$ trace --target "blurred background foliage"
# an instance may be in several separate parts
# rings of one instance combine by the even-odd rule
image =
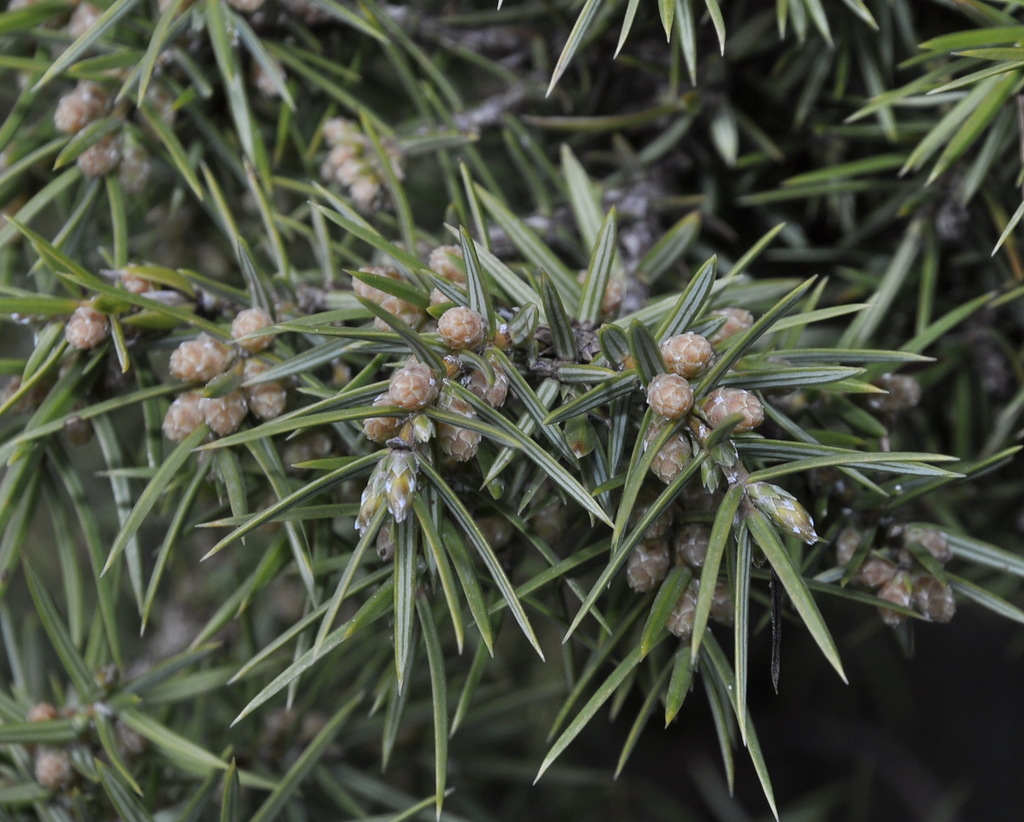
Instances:
[[[741,674],[781,819],[997,819],[1024,805],[1021,780],[1004,778],[1020,747],[1022,513],[1019,445],[1024,411],[1022,271],[1019,242],[1024,147],[1024,22],[1016,3],[698,0],[390,4],[333,0],[117,0],[111,3],[15,0],[0,15],[0,312],[0,370],[12,378],[0,403],[0,635],[0,818],[87,819],[618,819],[769,819],[771,812],[721,691],[728,676],[697,678],[678,720],[662,732],[662,706],[689,647],[655,646],[646,665],[625,666],[655,595],[636,596],[619,577],[595,611],[570,643],[560,643],[602,571],[610,541],[580,511],[543,535],[536,501],[518,521],[494,504],[493,564],[456,575],[468,609],[462,633],[453,632],[445,596],[416,597],[406,572],[380,563],[352,527],[370,465],[348,463],[375,453],[359,435],[388,359],[418,350],[399,331],[373,337],[374,311],[353,297],[352,270],[397,261],[408,277],[400,296],[428,300],[428,250],[449,242],[482,254],[466,303],[514,305],[511,269],[556,313],[538,271],[546,267],[566,300],[576,271],[600,269],[591,250],[612,235],[625,317],[690,284],[714,254],[721,277],[690,320],[735,303],[760,315],[813,275],[794,313],[833,312],[771,332],[772,348],[900,351],[847,379],[848,395],[807,389],[772,418],[772,437],[812,432],[839,447],[952,455],[958,482],[914,458],[921,475],[889,480],[892,501],[835,494],[836,476],[799,475],[788,488],[811,510],[824,541],[800,554],[804,575],[847,596],[816,596],[851,685],[840,682],[795,612],[786,611],[778,696],[774,692],[768,570],[752,572],[749,648],[733,657],[729,632],[718,631],[729,675]],[[184,386],[168,377],[168,354],[202,330],[229,341],[226,320],[247,305],[272,310],[278,333],[265,379],[289,380],[290,414],[194,455],[205,429],[177,446],[160,433],[168,403]],[[949,625],[881,623],[867,593],[849,585],[834,550],[849,513],[873,535],[903,521],[924,521],[951,537],[961,609]],[[855,392],[896,363],[922,388],[917,407],[867,416]],[[71,351],[66,319],[86,298],[110,323],[110,341],[95,353]],[[82,129],[62,129],[58,109],[84,83],[103,99]],[[351,120],[359,173],[335,174],[329,122]],[[531,462],[507,481],[529,501],[555,494]],[[64,752],[73,774],[48,786],[38,764],[48,751]],[[547,663],[503,615],[521,600]],[[544,757],[581,709],[589,721],[553,765]],[[558,551],[539,557],[499,532],[515,528]],[[203,389],[212,400],[239,387],[238,375]],[[57,706],[44,723],[24,721],[41,702]],[[495,655],[481,635],[490,608]],[[135,294],[124,271],[153,287]],[[418,527],[444,508],[436,495]],[[458,496],[486,496],[467,479]],[[752,361],[771,368],[770,347]],[[473,282],[496,288],[485,301]]]

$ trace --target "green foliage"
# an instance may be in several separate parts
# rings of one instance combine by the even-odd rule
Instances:
[[[1019,594],[1024,562],[993,523],[1016,516],[1024,376],[1021,364],[1020,135],[1024,26],[1015,7],[810,0],[778,3],[608,2],[450,6],[325,0],[122,0],[97,4],[26,0],[0,11],[0,323],[7,385],[0,400],[0,815],[16,819],[520,819],[511,787],[573,779],[588,789],[551,799],[546,818],[581,818],[639,749],[653,716],[709,715],[730,790],[743,749],[774,817],[795,799],[777,796],[749,697],[753,651],[770,646],[777,688],[781,621],[795,622],[841,679],[853,678],[832,608],[911,647],[915,622],[948,622],[958,604],[1024,623]],[[615,766],[586,770],[563,764],[578,738],[606,724],[607,712],[632,714]],[[628,818],[694,813],[688,799],[638,795]]]

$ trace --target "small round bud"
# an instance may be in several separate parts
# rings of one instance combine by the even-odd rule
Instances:
[[[728,626],[733,626],[735,617],[735,610],[731,591],[727,583],[723,578],[719,578],[716,582],[711,604],[710,615],[715,622]]]
[[[116,272],[120,280],[121,286],[133,294],[140,295],[154,290],[154,284],[149,280],[137,274],[130,268],[120,269]]]
[[[676,432],[670,436],[653,459],[650,467],[652,472],[667,485],[680,475],[690,461],[692,454],[692,450],[689,441],[682,432]],[[649,429],[644,442],[648,445],[654,441],[661,429],[661,425],[652,425]]]
[[[121,161],[122,153],[122,142],[119,134],[112,133],[105,135],[78,156],[76,162],[79,168],[85,176],[94,178],[103,176],[114,170]]]
[[[616,279],[610,279],[607,284],[602,299],[600,312],[604,315],[611,315],[617,313],[621,307],[625,291],[625,286],[622,280]]]
[[[354,121],[339,117],[326,120],[321,128],[325,141],[332,146],[336,146],[351,143],[361,144],[364,139],[362,132]]]
[[[556,497],[553,501],[539,509],[531,520],[531,524],[541,539],[550,544],[564,537],[566,522],[566,511],[564,503]]]
[[[284,412],[287,402],[287,394],[283,382],[272,380],[244,387],[245,398],[250,412],[260,419],[267,420],[275,418]],[[256,359],[247,359],[243,368],[243,379],[247,382],[254,379],[269,368],[268,364]]]
[[[251,354],[263,351],[270,347],[274,341],[274,335],[268,335],[243,339],[249,335],[259,331],[273,324],[273,319],[267,311],[257,306],[240,312],[233,320],[231,330],[232,337],[240,347]]]
[[[126,193],[137,195],[144,191],[149,180],[152,168],[149,154],[141,145],[129,145],[122,152],[121,160],[118,170],[118,178]]]
[[[762,404],[754,394],[746,390],[734,388],[719,388],[711,391],[701,405],[711,427],[715,427],[728,417],[735,414],[742,414],[742,419],[733,430],[738,433],[749,432],[761,425],[764,419],[764,410]]]
[[[109,326],[107,316],[89,306],[81,306],[72,313],[65,327],[65,337],[69,345],[80,350],[89,350],[96,347],[106,339],[109,333]]]
[[[910,376],[898,374],[884,374],[875,381],[875,385],[885,390],[888,394],[880,394],[868,395],[867,406],[873,410],[890,413],[898,413],[917,406],[921,398],[921,388],[916,379]]]
[[[40,748],[35,754],[34,771],[36,780],[45,788],[56,791],[65,787],[71,782],[73,775],[70,757],[66,751],[49,748]]]
[[[504,516],[479,517],[476,521],[488,544],[495,549],[500,549],[510,543],[517,532],[513,524]]]
[[[86,2],[82,2],[77,5],[69,20],[66,30],[69,36],[74,39],[78,39],[92,27],[102,14],[103,10],[94,4]]]
[[[693,405],[693,393],[689,383],[685,378],[674,374],[660,374],[653,379],[648,386],[647,393],[647,401],[655,413],[670,419],[678,419],[688,414]]]
[[[643,593],[651,590],[664,579],[668,571],[670,563],[669,552],[667,544],[661,540],[642,542],[634,548],[627,562],[627,581],[631,589],[639,593]]]
[[[59,717],[59,713],[55,707],[50,703],[46,702],[41,702],[32,706],[27,713],[26,718],[27,722],[38,722],[55,720]]]
[[[697,585],[692,581],[683,592],[669,616],[666,626],[670,632],[684,641],[689,639],[692,635],[694,625],[697,600]]]
[[[437,329],[443,342],[452,349],[475,348],[483,342],[486,329],[484,318],[476,311],[467,307],[457,306],[447,310],[438,320]]]
[[[739,308],[725,308],[711,312],[711,317],[725,317],[725,322],[709,339],[712,344],[716,344],[748,329],[753,325],[754,318],[750,311]]]
[[[232,353],[230,348],[204,332],[195,339],[181,343],[171,356],[169,366],[171,375],[180,380],[190,382],[207,382],[226,370],[232,359]]]
[[[363,422],[363,433],[370,440],[377,443],[384,443],[388,440],[398,435],[403,421],[398,417],[368,417]],[[374,406],[392,405],[389,393],[385,392],[377,397],[373,402]]]
[[[270,381],[253,386],[244,389],[245,397],[249,410],[258,418],[262,420],[274,419],[284,413],[287,405],[287,392],[280,381]]]
[[[392,295],[385,295],[379,303],[380,307],[394,315],[413,328],[417,328],[423,323],[427,316],[425,311],[414,304],[401,299]],[[392,328],[382,319],[378,317],[374,320],[375,329],[388,332]]]
[[[673,520],[672,510],[669,508],[656,518],[642,535],[642,539],[647,541],[665,538],[669,536]],[[641,502],[634,506],[629,523],[630,527],[635,526],[647,513],[650,507],[651,502]]]
[[[956,602],[951,587],[943,584],[933,576],[922,575],[914,578],[913,583],[913,603],[915,608],[930,621],[944,623],[949,622],[955,614],[956,608]]]
[[[899,571],[889,581],[882,586],[877,595],[882,599],[899,606],[909,608],[911,604],[913,588],[910,575],[905,572]],[[906,615],[879,606],[878,611],[883,621],[892,628],[906,620]]]
[[[462,266],[463,254],[460,246],[448,245],[438,247],[432,250],[428,258],[428,265],[431,270],[443,277],[455,283],[461,283],[465,281],[465,276]]]
[[[91,81],[81,81],[74,90],[65,94],[59,99],[54,116],[54,124],[58,131],[70,134],[77,133],[93,122],[102,117],[106,109],[108,97],[105,91],[97,84]]]
[[[202,395],[198,392],[191,391],[180,395],[172,402],[165,415],[162,428],[165,436],[173,442],[179,442],[185,439],[203,423],[203,415],[201,407]]]
[[[953,553],[944,534],[937,529],[914,526],[903,529],[902,534],[904,545],[917,545],[926,549],[940,564],[944,565],[953,558]]]
[[[475,370],[471,371],[465,381],[467,388],[474,394],[485,400],[491,407],[496,408],[503,406],[507,398],[509,383],[508,376],[499,368],[494,368],[494,383],[488,384],[486,375],[482,372]]]
[[[715,356],[710,342],[704,337],[696,333],[688,332],[668,338],[661,346],[661,353],[669,372],[689,379],[700,375],[705,372]]]
[[[388,295],[383,291],[356,278],[352,278],[352,291],[356,295],[379,305]],[[359,269],[360,272],[372,274],[394,280],[402,280],[402,276],[395,268],[378,266],[367,266]]]
[[[288,442],[282,452],[282,461],[288,468],[300,463],[325,458],[330,455],[333,446],[331,437],[325,431],[314,431]]]
[[[888,583],[895,576],[897,569],[896,565],[887,559],[876,556],[870,556],[863,562],[853,580],[869,588],[878,588]]]
[[[390,402],[408,411],[418,410],[430,404],[436,399],[439,389],[438,381],[428,366],[418,363],[405,366],[394,373],[391,378],[388,395]]]
[[[837,564],[841,566],[845,566],[849,564],[861,542],[863,536],[859,529],[851,525],[847,525],[838,535],[836,541],[836,550]]]
[[[689,523],[682,526],[676,533],[674,539],[674,550],[677,563],[684,564],[696,569],[702,567],[706,558],[710,539],[711,529],[703,523]]]
[[[482,436],[479,432],[462,427],[440,422],[437,427],[437,438],[442,451],[457,461],[466,462],[476,455]],[[457,397],[443,396],[441,407],[454,413],[470,418],[476,418],[476,413],[468,403]]]
[[[244,393],[240,390],[235,390],[222,397],[212,398],[204,398],[201,403],[204,420],[211,430],[221,436],[225,436],[236,431],[243,421],[248,409]]]
[[[114,731],[119,750],[123,756],[137,756],[145,751],[148,746],[148,741],[140,734],[120,720],[117,720],[114,726]]]

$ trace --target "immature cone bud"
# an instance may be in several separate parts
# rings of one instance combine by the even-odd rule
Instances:
[[[363,433],[370,440],[377,443],[384,443],[398,434],[402,424],[402,419],[397,417],[368,417],[363,422]],[[392,405],[392,401],[387,391],[377,397],[373,402],[374,406]]]
[[[937,529],[914,526],[903,529],[902,537],[905,545],[917,545],[926,549],[940,564],[944,565],[953,558],[953,553],[944,534]]]
[[[669,536],[673,520],[672,510],[668,508],[659,515],[643,534],[642,539],[648,541],[661,539]],[[651,502],[642,502],[634,506],[629,523],[630,527],[635,526],[646,514],[650,508]]]
[[[647,393],[647,402],[655,413],[670,419],[679,419],[688,414],[693,405],[693,393],[688,381],[684,377],[674,374],[660,374],[653,379],[648,386]]]
[[[818,540],[812,519],[806,510],[793,495],[778,486],[763,482],[755,482],[748,485],[746,490],[748,498],[756,507],[770,518],[776,526],[808,544],[815,544]]]
[[[298,464],[327,457],[331,453],[332,447],[332,438],[323,431],[314,431],[289,442],[282,451],[282,461],[285,466],[294,466]]]
[[[878,597],[896,605],[909,608],[911,604],[913,588],[910,575],[900,570],[877,592]],[[878,611],[883,621],[888,625],[893,627],[906,620],[906,615],[879,606]]]
[[[837,564],[841,566],[845,566],[849,564],[861,542],[862,534],[859,529],[851,525],[847,525],[839,534],[836,539],[836,550]]]
[[[956,605],[954,595],[951,587],[943,584],[933,576],[921,575],[914,578],[913,583],[913,603],[915,608],[930,621],[944,623],[949,622],[956,613]]]
[[[263,351],[270,347],[274,341],[274,335],[268,335],[243,339],[247,336],[263,329],[273,324],[273,319],[267,311],[258,307],[242,310],[232,322],[231,335],[238,345],[251,354]]]
[[[129,145],[122,152],[121,160],[118,170],[118,178],[126,193],[137,195],[144,191],[149,180],[152,168],[149,153],[140,145]]]
[[[891,413],[896,413],[908,410],[918,405],[921,398],[921,388],[916,379],[910,376],[898,374],[885,374],[875,380],[875,384],[889,393],[868,395],[867,405],[873,410]]]
[[[72,313],[65,327],[65,337],[69,345],[80,350],[89,350],[96,347],[106,339],[109,333],[109,323],[105,315],[89,306],[81,306]]]
[[[204,422],[201,404],[203,397],[199,392],[192,391],[180,395],[172,402],[165,415],[163,422],[163,432],[168,439],[174,442],[179,442],[185,439]]]
[[[705,372],[715,356],[711,344],[705,337],[691,331],[668,338],[661,346],[661,353],[670,372],[689,379],[700,375]]]
[[[862,564],[854,577],[854,581],[869,588],[878,588],[888,583],[896,574],[897,566],[892,562],[882,557],[874,556],[869,556]]]
[[[667,485],[679,476],[689,463],[692,455],[692,450],[688,439],[679,431],[670,436],[653,459],[651,463],[651,471]],[[645,441],[645,446],[653,442],[662,428],[658,425],[654,425],[649,428]]]
[[[140,734],[120,720],[117,720],[114,727],[115,736],[118,744],[118,748],[122,755],[128,757],[137,756],[145,751],[148,746],[148,741]]]
[[[697,599],[697,585],[692,581],[683,592],[669,616],[666,626],[670,632],[684,641],[689,639],[692,635],[694,624]]]
[[[731,590],[725,579],[719,578],[716,582],[711,604],[710,615],[711,619],[720,624],[730,626],[734,625],[735,611]]]
[[[66,31],[71,38],[77,39],[88,31],[101,15],[103,10],[97,6],[87,2],[83,2],[76,6],[76,7],[69,20]]]
[[[403,522],[411,507],[417,484],[417,475],[418,465],[416,459],[411,452],[402,450],[393,451],[384,459],[387,465],[384,486],[388,507],[396,522]]]
[[[321,129],[325,140],[329,145],[334,146],[350,143],[361,143],[364,137],[358,125],[353,121],[339,117],[326,120]]]
[[[709,393],[701,406],[711,426],[715,427],[728,417],[739,413],[743,417],[733,430],[738,433],[749,432],[761,425],[764,419],[764,410],[762,404],[754,394],[746,390],[733,388],[718,388]]]
[[[244,394],[241,390],[235,390],[222,397],[212,398],[204,398],[201,403],[204,420],[211,430],[221,436],[225,436],[236,431],[243,421],[248,409]]]
[[[114,170],[121,161],[122,153],[122,141],[120,135],[112,133],[105,135],[79,155],[76,160],[76,164],[85,176],[94,178],[103,176]]]
[[[622,280],[618,279],[610,279],[607,284],[602,299],[600,311],[602,315],[611,315],[617,313],[621,307],[623,298],[625,293],[625,286]]]
[[[34,771],[36,780],[45,788],[56,791],[65,787],[71,782],[73,775],[70,757],[66,751],[47,748],[40,748],[35,754]]]
[[[662,540],[642,542],[634,548],[627,562],[627,581],[631,589],[639,593],[643,593],[651,590],[666,577],[670,563],[668,545]]]
[[[716,344],[748,329],[753,325],[754,319],[752,313],[744,309],[731,307],[710,312],[712,317],[725,317],[725,322],[710,338],[711,344]]]
[[[696,569],[702,567],[706,558],[710,539],[711,529],[703,523],[689,523],[682,526],[676,533],[674,541],[674,550],[677,563],[684,564]]]
[[[180,380],[190,382],[207,382],[226,370],[232,359],[232,353],[230,348],[207,334],[202,333],[196,339],[183,342],[171,355],[169,366],[171,375]]]
[[[106,92],[96,83],[89,81],[81,81],[74,90],[65,94],[59,99],[54,116],[54,124],[58,131],[70,134],[76,133],[104,115],[108,98]]]
[[[479,432],[462,427],[440,422],[437,427],[437,436],[439,444],[443,452],[460,462],[466,462],[476,455],[482,438]],[[468,418],[475,418],[476,414],[470,405],[460,398],[443,395],[445,399],[441,406],[445,409]]]
[[[488,384],[486,375],[482,372],[475,370],[471,371],[465,381],[467,387],[471,392],[485,400],[489,405],[495,408],[503,406],[507,398],[509,382],[508,377],[500,367],[494,367],[494,383]]]
[[[361,494],[360,507],[355,524],[361,535],[365,532],[370,522],[382,504],[386,502],[385,483],[387,476],[386,458],[378,462],[370,476],[366,486]]]
[[[260,419],[267,420],[275,418],[284,412],[287,402],[287,394],[283,382],[272,380],[243,388],[250,412]],[[250,359],[245,362],[243,374],[245,382],[253,379],[269,368],[268,364],[256,359]]]
[[[418,410],[434,402],[438,394],[439,388],[439,382],[429,367],[420,363],[413,363],[395,371],[390,380],[388,395],[391,403],[407,411]]]
[[[30,708],[26,716],[27,722],[34,722],[51,721],[59,718],[59,714],[57,710],[51,703],[46,702],[42,702],[34,705]]]
[[[428,265],[433,271],[446,279],[456,283],[461,283],[465,281],[465,275],[460,265],[455,261],[464,259],[460,246],[448,245],[437,247],[431,251],[428,260]]]
[[[392,295],[384,295],[379,304],[381,308],[394,315],[413,328],[419,327],[426,318],[426,314],[420,307]],[[390,331],[391,327],[383,319],[376,317],[374,321],[375,329],[383,331]]]
[[[437,325],[438,332],[443,342],[452,349],[476,348],[483,342],[486,330],[485,320],[479,313],[472,309],[460,306],[456,306],[447,310],[439,319]]]
[[[379,305],[388,296],[385,292],[354,277],[352,283],[352,289],[354,294]],[[368,273],[394,280],[401,280],[403,276],[395,269],[390,267],[372,266],[359,268],[360,272]]]

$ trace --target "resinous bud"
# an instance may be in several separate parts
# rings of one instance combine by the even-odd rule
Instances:
[[[413,498],[416,488],[416,478],[417,464],[416,459],[411,452],[404,450],[395,450],[383,461],[386,463],[384,489],[389,510],[396,522],[402,522],[406,517],[412,504]]]

